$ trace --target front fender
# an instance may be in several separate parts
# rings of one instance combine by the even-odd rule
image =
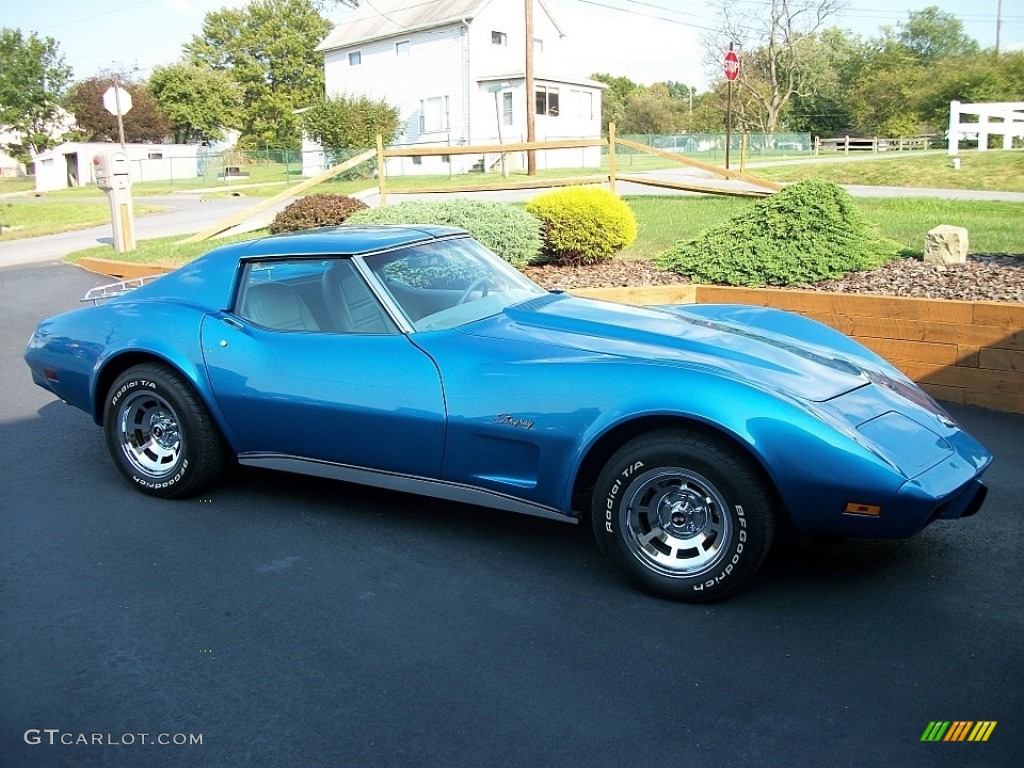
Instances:
[[[852,426],[828,418],[811,404],[747,383],[702,372],[652,364],[639,366],[632,360],[628,367],[634,386],[631,397],[622,399],[616,410],[601,413],[582,435],[570,462],[563,470],[559,504],[569,503],[578,476],[590,451],[606,437],[638,420],[661,421],[670,426],[684,420],[723,434],[742,446],[771,479],[787,512],[799,528],[813,532],[826,517],[830,528],[842,519],[846,503],[852,502],[890,505],[907,478],[868,445]],[[588,390],[594,386],[590,371],[587,372]],[[863,489],[871,489],[869,498]]]

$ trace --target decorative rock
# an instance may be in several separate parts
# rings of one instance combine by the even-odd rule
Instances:
[[[925,238],[924,262],[935,265],[940,270],[948,266],[966,263],[969,248],[968,233],[967,228],[951,225],[941,225],[929,230]]]

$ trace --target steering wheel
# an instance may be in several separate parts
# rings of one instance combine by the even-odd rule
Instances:
[[[488,289],[490,285],[491,276],[485,275],[471,282],[461,295],[456,303],[460,305],[466,302],[471,294],[476,290],[482,289],[482,298],[488,296]]]

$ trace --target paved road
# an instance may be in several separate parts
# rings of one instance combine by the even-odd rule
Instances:
[[[224,218],[254,205],[259,199],[242,197],[211,198],[196,194],[177,194],[164,197],[137,198],[134,202],[166,206],[169,210],[136,218],[136,239],[140,240],[195,233]],[[110,245],[113,241],[110,223],[100,226],[47,236],[0,242],[0,267],[50,262],[60,260],[70,252],[104,244]],[[265,226],[276,212],[286,205],[286,201],[264,213],[258,221],[253,222],[254,227]],[[111,250],[110,255],[113,259],[117,255]]]
[[[140,496],[124,483],[107,457],[100,430],[88,418],[32,386],[19,355],[37,319],[73,305],[95,278],[65,265],[0,270],[0,640],[0,766],[214,766],[475,767],[557,767],[867,766],[1016,768],[1024,751],[1024,587],[1020,541],[1024,540],[1024,418],[960,407],[953,413],[995,451],[990,498],[983,512],[967,521],[940,523],[905,543],[849,542],[824,551],[793,540],[778,544],[752,588],[721,606],[687,606],[651,598],[632,590],[604,565],[585,528],[282,474],[239,472],[201,499],[168,503]],[[932,720],[996,720],[998,724],[987,743],[921,743],[921,735]],[[142,745],[141,732],[149,739],[202,736],[202,745]],[[122,745],[61,743],[94,737]]]

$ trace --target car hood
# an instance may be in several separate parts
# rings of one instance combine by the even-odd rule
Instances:
[[[706,305],[644,308],[554,294],[509,307],[502,314],[458,329],[464,333],[526,344],[543,344],[617,357],[640,359],[649,364],[676,364],[739,380],[811,401],[824,401],[870,383],[863,366],[871,364],[871,354],[842,335],[817,323],[787,313],[751,307],[718,307],[709,315]]]

